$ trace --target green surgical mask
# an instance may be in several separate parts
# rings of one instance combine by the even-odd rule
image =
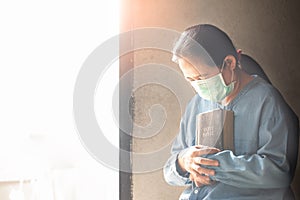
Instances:
[[[201,97],[204,99],[214,102],[220,102],[233,91],[234,88],[233,73],[232,71],[232,80],[230,84],[226,85],[221,72],[220,73],[210,78],[201,80],[196,80],[191,82],[191,84],[196,91],[199,95]]]

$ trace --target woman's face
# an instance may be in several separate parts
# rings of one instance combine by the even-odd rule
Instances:
[[[213,77],[219,73],[222,73],[223,78],[226,84],[228,84],[232,82],[232,76],[234,68],[235,67],[224,67],[222,71],[216,66],[214,66],[214,67],[201,64],[197,64],[197,66],[191,64],[191,63],[184,59],[180,58],[178,61],[179,66],[186,80],[190,82],[193,81],[197,80],[201,80]],[[232,61],[230,65],[235,66],[235,62],[233,62],[233,56],[229,56],[225,57],[228,58]]]
[[[187,81],[191,81],[200,80],[206,79],[216,75],[221,72],[220,71],[219,68],[215,66],[215,67],[206,66],[206,65],[197,64],[197,67],[191,64],[191,63],[184,59],[179,59],[178,62],[180,68],[183,73],[184,76]]]

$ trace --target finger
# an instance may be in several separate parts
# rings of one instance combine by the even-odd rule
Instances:
[[[191,181],[194,181],[194,176],[191,174],[190,173],[189,178]]]
[[[195,185],[198,187],[200,187],[204,185],[204,184],[201,183],[197,181],[194,181]]]
[[[219,151],[221,150],[215,147],[209,146],[200,145],[197,145],[193,147],[198,150],[203,149],[210,149]]]
[[[192,170],[190,174],[189,179],[194,182],[197,187],[199,187],[203,185],[208,185],[212,184],[212,182],[208,176],[202,175],[197,172],[193,170]]]
[[[190,180],[194,180],[196,177],[201,176],[203,175],[201,174],[196,170],[192,168],[191,167],[189,172],[192,179]]]
[[[215,176],[215,170],[211,169],[209,169],[201,167],[201,165],[195,164],[195,163],[191,165],[192,170],[196,171],[198,175],[204,174],[208,176]]]
[[[220,152],[220,150],[216,148],[212,148],[210,147],[208,148],[198,149],[193,152],[192,155],[193,157],[197,157],[210,154],[214,154]]]
[[[193,162],[199,165],[215,166],[219,166],[219,162],[216,160],[209,159],[207,158],[200,157],[196,157],[192,159],[195,161]]]
[[[204,176],[203,175],[195,177],[194,176],[194,181],[196,185],[196,186],[200,187],[197,185],[210,185],[211,183],[210,178],[208,176]]]
[[[189,177],[189,179],[193,182],[194,182],[197,187],[200,187],[204,184],[201,184],[198,180],[197,182],[195,178],[196,176],[197,175],[193,175],[192,172]]]
[[[208,148],[212,149],[216,149],[220,151],[221,150],[217,148],[212,146],[199,145],[195,145],[194,148],[199,149],[210,149]]]

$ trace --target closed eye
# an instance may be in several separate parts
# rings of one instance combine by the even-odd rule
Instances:
[[[194,79],[190,77],[186,77],[184,78],[188,81],[194,81]]]
[[[190,77],[185,77],[186,80],[189,81],[201,80],[205,79],[206,75],[196,75],[198,76]]]

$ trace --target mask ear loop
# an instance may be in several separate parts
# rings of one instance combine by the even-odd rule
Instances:
[[[235,82],[234,81],[233,79],[234,77],[234,70],[232,70],[232,72],[231,83]]]
[[[225,64],[225,60],[223,60],[222,66],[220,71],[222,74]]]
[[[231,80],[230,84],[234,82],[233,77],[234,79],[234,70],[232,70]],[[222,67],[222,69],[223,69],[223,68]]]
[[[223,60],[223,64],[222,65],[220,73],[221,72],[222,74],[225,64],[225,62],[227,61]],[[231,81],[231,83],[230,84],[234,82],[233,80],[234,74],[234,70],[232,70]]]

